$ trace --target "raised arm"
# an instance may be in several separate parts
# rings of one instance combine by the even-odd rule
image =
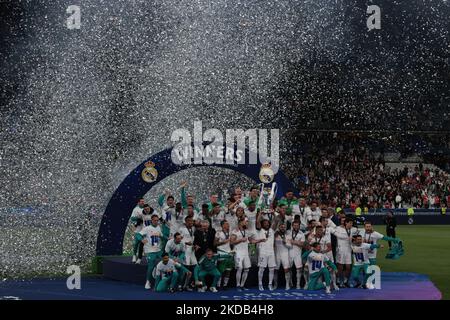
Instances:
[[[181,200],[182,208],[186,209],[187,207],[187,202],[186,187],[187,184],[184,180],[181,185]]]
[[[261,226],[262,214],[260,210],[257,211],[256,220],[256,230],[260,230],[261,228]]]
[[[163,207],[165,198],[165,194],[163,194],[159,196],[158,199],[158,205],[161,207]]]
[[[332,229],[330,229],[330,233],[334,235],[339,239],[344,240],[349,239],[349,237],[345,232],[345,234],[341,232],[336,228]]]

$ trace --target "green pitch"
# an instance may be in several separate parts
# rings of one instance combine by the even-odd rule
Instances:
[[[450,225],[438,225],[426,226],[428,225],[416,226],[402,225],[397,227],[397,236],[404,241],[405,253],[399,260],[388,260],[384,258],[388,250],[388,245],[386,241],[379,242],[385,246],[383,249],[379,249],[377,262],[382,271],[407,272],[414,272],[428,275],[432,281],[442,293],[443,299],[450,300]],[[378,226],[374,229],[384,234],[386,229],[382,226]]]

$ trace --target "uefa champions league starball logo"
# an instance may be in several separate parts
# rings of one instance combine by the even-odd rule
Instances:
[[[275,174],[270,163],[264,163],[261,167],[261,169],[259,173],[259,178],[262,183],[267,184],[272,182]]]

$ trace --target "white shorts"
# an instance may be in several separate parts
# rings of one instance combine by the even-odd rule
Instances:
[[[266,268],[267,267],[271,268],[275,268],[276,266],[275,254],[260,254],[259,256],[258,263],[258,267]]]
[[[197,260],[195,255],[195,251],[193,250],[192,246],[186,246],[185,257],[185,265],[190,266],[195,265],[197,264]]]
[[[352,255],[351,251],[346,248],[339,248],[338,246],[336,253],[336,262],[339,264],[351,265],[352,263]]]
[[[298,269],[302,267],[302,261],[301,254],[289,254],[289,264],[290,266],[295,265],[295,269],[296,268]]]
[[[276,268],[279,269],[281,265],[285,269],[289,269],[291,264],[290,265],[289,256],[287,253],[283,253],[281,254],[276,254]]]
[[[329,258],[330,261],[334,263],[334,259],[332,251],[330,251],[324,254]]]
[[[251,267],[251,263],[250,260],[249,255],[245,255],[237,253],[235,255],[235,265],[236,269],[247,269]]]

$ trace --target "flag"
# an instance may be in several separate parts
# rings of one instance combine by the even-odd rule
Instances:
[[[401,240],[398,241],[394,242],[393,243],[391,247],[391,248],[386,256],[386,259],[390,259],[395,260],[399,259],[404,253],[404,251],[403,244]]]

